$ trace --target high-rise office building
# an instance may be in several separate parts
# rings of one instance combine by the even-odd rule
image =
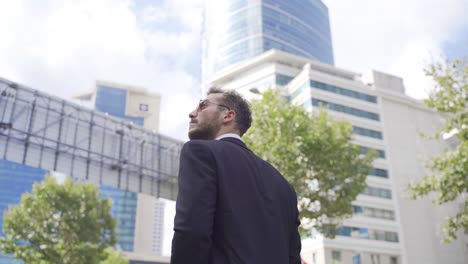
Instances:
[[[145,88],[134,86],[102,81],[96,81],[96,84],[91,91],[75,96],[74,99],[82,100],[91,102],[93,107],[96,111],[105,113],[144,127],[155,132],[159,131],[160,94],[157,94],[148,92]]]
[[[0,237],[4,236],[3,229],[2,229],[4,213],[10,205],[19,203],[23,193],[31,191],[34,183],[42,181],[47,171],[37,168],[35,168],[19,164],[0,159]],[[11,257],[0,254],[0,264],[12,264],[21,263],[20,261],[16,261]]]
[[[206,0],[204,16],[204,23],[202,35],[202,90],[213,74],[227,67],[260,54],[271,49],[275,49],[330,64],[334,63],[328,11],[327,7],[319,0]]]
[[[366,153],[370,148],[378,151],[378,157],[373,163],[373,168],[366,179],[367,187],[353,203],[353,216],[343,222],[335,239],[328,239],[318,233],[303,241],[303,258],[313,264],[333,263],[352,264],[383,263],[387,264],[410,263],[467,263],[466,235],[450,245],[440,245],[440,227],[445,213],[454,214],[458,205],[448,205],[442,208],[432,207],[428,198],[417,202],[408,200],[406,188],[410,179],[420,179],[425,173],[423,157],[427,158],[441,152],[445,142],[421,143],[419,132],[431,133],[442,118],[419,102],[404,95],[403,79],[383,73],[374,72],[373,84],[364,83],[359,74],[332,66],[333,56],[327,9],[321,1],[307,0],[278,1],[241,0],[236,1],[211,1],[206,5],[202,49],[202,93],[208,86],[217,86],[238,91],[248,98],[259,96],[254,94],[275,86],[293,103],[303,105],[307,111],[315,111],[320,106],[326,107],[332,117],[350,122],[354,131],[353,143],[361,147],[362,153]]]
[[[410,179],[421,179],[425,173],[424,162],[429,157],[441,152],[446,143],[439,141],[426,142],[418,137],[420,132],[432,134],[442,119],[438,114],[424,107],[422,103],[404,95],[403,79],[375,71],[373,83],[369,84],[363,82],[359,74],[306,58],[275,50],[272,50],[231,67],[212,78],[212,85],[239,91],[247,98],[259,96],[251,92],[261,92],[270,87],[277,87],[293,104],[303,105],[306,110],[313,112],[318,110],[319,106],[323,106],[333,118],[348,121],[353,127],[354,134],[352,142],[361,147],[362,153],[366,153],[370,149],[377,149],[378,155],[366,180],[367,187],[352,204],[353,216],[344,220],[339,228],[335,239],[329,239],[318,233],[313,233],[303,240],[302,256],[308,263],[319,264],[331,263],[354,264],[379,263],[383,264],[418,263],[465,263],[468,259],[468,251],[465,247],[468,236],[464,236],[450,245],[440,245],[441,236],[439,231],[445,215],[454,213],[457,209],[457,203],[438,208],[430,204],[430,198],[419,201],[410,201],[406,189]]]
[[[165,245],[162,238],[165,232],[172,236],[166,227],[172,223],[164,218],[165,202],[158,199],[160,197],[175,199],[177,181],[178,157],[182,142],[154,133],[158,127],[158,122],[145,122],[159,116],[159,96],[148,94],[142,89],[100,82],[94,92],[83,97],[91,98],[101,112],[91,110],[76,104],[4,79],[0,78],[0,169],[0,230],[3,223],[3,214],[8,206],[19,203],[22,193],[31,191],[33,183],[42,181],[46,174],[71,176],[76,179],[95,183],[100,189],[102,195],[111,199],[113,203],[111,211],[117,221],[118,248],[128,253],[130,260],[140,261],[144,259],[146,263],[168,263],[168,258],[161,256]],[[0,263],[22,263],[9,256],[0,255]],[[150,126],[151,130],[143,128],[144,124]]]
[[[112,211],[114,216],[122,218],[117,228],[119,235],[119,245],[123,251],[141,253],[149,255],[163,255],[164,226],[172,224],[164,221],[164,213],[168,202],[163,200],[159,200],[152,196],[145,194],[140,194],[133,192],[123,191],[117,188],[107,187],[100,190],[115,202]],[[75,99],[91,101],[93,106],[96,111],[109,114],[118,118],[125,120],[152,130],[157,133],[159,126],[160,95],[148,92],[145,88],[102,81],[96,81],[96,85],[92,91],[76,96]]]

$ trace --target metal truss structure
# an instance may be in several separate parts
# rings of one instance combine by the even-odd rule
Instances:
[[[62,173],[75,178],[116,187],[126,190],[148,194],[174,200],[177,193],[177,176],[179,164],[179,159],[182,142],[146,130],[142,127],[99,112],[94,111],[65,100],[0,78],[0,159],[8,160],[29,166]]]

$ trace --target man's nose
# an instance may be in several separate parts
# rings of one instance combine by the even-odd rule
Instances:
[[[193,111],[189,113],[189,118],[193,118],[196,117],[197,113],[198,113],[196,109],[193,110]]]

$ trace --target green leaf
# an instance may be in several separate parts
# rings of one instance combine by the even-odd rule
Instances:
[[[409,188],[412,198],[416,199],[427,195],[431,193],[437,193],[437,198],[433,203],[440,204],[455,201],[461,203],[460,210],[456,215],[448,217],[443,228],[445,235],[444,242],[448,243],[457,238],[457,232],[460,230],[468,233],[468,199],[463,200],[468,191],[468,61],[455,60],[443,63],[439,62],[430,65],[425,71],[428,76],[432,77],[436,84],[425,103],[429,107],[442,114],[445,118],[445,123],[432,138],[439,138],[444,134],[448,133],[453,134],[453,138],[457,143],[455,147],[432,159],[427,166],[431,173],[425,176],[421,181],[410,184]]]
[[[71,264],[85,263],[96,264],[107,257],[106,248],[114,246],[117,241],[115,230],[116,222],[110,212],[111,202],[107,199],[102,198],[96,186],[90,183],[74,182],[68,177],[61,185],[52,177],[47,177],[44,181],[33,186],[32,192],[23,194],[19,204],[9,207],[4,216],[3,230],[6,238],[0,238],[0,247],[4,253],[11,254],[27,263],[64,263]]]
[[[351,143],[352,133],[352,127],[349,123],[333,120],[323,109],[317,114],[312,115],[304,110],[301,106],[292,105],[275,90],[268,90],[262,96],[261,100],[252,101],[252,109],[254,122],[248,132],[244,137],[245,142],[258,155],[269,162],[279,170],[296,190],[298,197],[298,202],[302,221],[301,230],[304,235],[310,234],[310,228],[315,228],[331,238],[335,232],[329,232],[335,229],[341,220],[351,215],[352,211],[351,202],[355,200],[357,195],[366,188],[365,180],[370,170],[370,165],[377,153],[369,152],[366,156],[362,156],[360,148]]]

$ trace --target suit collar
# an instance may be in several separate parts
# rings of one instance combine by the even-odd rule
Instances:
[[[250,151],[251,151],[246,145],[243,141],[236,138],[230,137],[226,137],[219,140],[224,141],[226,141],[234,143]]]
[[[238,138],[236,139],[242,140],[240,136],[238,134],[232,133],[227,133],[223,134],[217,137],[215,140],[219,140],[223,138],[229,137],[234,138]]]

